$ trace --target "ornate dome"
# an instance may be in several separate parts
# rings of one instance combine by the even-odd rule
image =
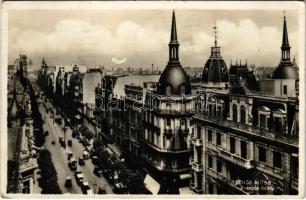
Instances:
[[[179,44],[177,40],[176,23],[175,17],[175,13],[173,12],[172,20],[171,37],[169,45],[169,61],[165,69],[162,73],[159,80],[158,89],[158,94],[163,95],[180,95],[187,94],[185,95],[191,94],[191,87],[189,79],[186,73],[182,67],[181,66],[179,60]]]
[[[204,66],[203,72],[202,75],[202,81],[206,83],[211,82],[213,83],[228,82],[229,78],[228,74],[228,70],[226,66],[225,62],[221,56],[220,51],[220,47],[217,46],[217,35],[216,37],[217,31],[216,32],[217,27],[215,26],[214,25],[215,35],[215,46],[213,47],[211,47],[211,55]]]
[[[159,84],[158,91],[159,94],[167,95],[174,94],[174,95],[191,94],[191,87],[189,79],[186,73],[181,66],[172,67],[167,66],[164,71],[163,71],[159,80]]]
[[[226,65],[224,61],[220,56],[220,58],[216,58],[212,57],[210,58],[209,58],[204,66],[204,68],[202,76],[202,81],[205,82],[214,82],[212,83],[227,82],[228,80],[228,71]]]

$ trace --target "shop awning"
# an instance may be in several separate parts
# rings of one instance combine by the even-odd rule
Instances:
[[[151,194],[158,194],[158,193],[160,189],[160,184],[148,174],[147,174],[144,180],[145,187],[151,192],[153,193]]]

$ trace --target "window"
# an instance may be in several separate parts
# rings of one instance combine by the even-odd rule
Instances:
[[[167,119],[166,122],[168,123],[166,124],[168,128],[169,127],[171,126],[171,119]]]
[[[212,142],[212,130],[208,130],[208,141],[211,142]]]
[[[166,94],[167,96],[171,95],[171,86],[167,86],[166,89]]]
[[[240,141],[241,153],[241,157],[247,159],[247,143],[244,141]]]
[[[299,173],[298,164],[299,166],[298,162],[298,158],[297,155],[293,155],[292,157],[291,155],[291,170],[292,178],[298,179]]]
[[[220,146],[221,146],[221,141],[222,143],[221,138],[221,134],[222,133],[218,132],[216,134],[216,144]]]
[[[282,122],[282,118],[278,117],[275,117],[274,120],[275,132],[281,134],[282,134],[283,128]]]
[[[235,145],[235,138],[234,137],[230,137],[230,152],[234,154],[236,152]]]
[[[213,163],[212,158],[211,156],[208,156],[208,167],[211,168],[213,167]]]
[[[232,107],[233,117],[233,121],[236,122],[237,122],[237,106],[234,104]]]
[[[217,163],[217,171],[218,173],[222,173],[222,164],[220,160],[218,160]]]
[[[286,95],[287,95],[287,85],[284,85],[283,88],[283,94]]]
[[[197,126],[197,132],[196,139],[202,138],[201,137],[201,127],[199,126]]]
[[[262,114],[260,114],[260,127],[262,128],[266,128],[266,125],[267,119],[266,115]]]
[[[273,166],[278,168],[282,168],[282,157],[280,152],[274,151],[273,154]]]
[[[246,123],[246,111],[245,106],[241,106],[240,111],[240,122],[244,124]]]
[[[259,161],[262,162],[266,162],[266,148],[262,147],[258,147]]]
[[[180,88],[181,92],[181,94],[185,94],[185,86],[183,84]]]

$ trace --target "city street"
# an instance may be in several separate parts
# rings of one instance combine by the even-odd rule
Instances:
[[[64,132],[62,131],[64,126],[64,119],[62,125],[57,124],[51,117],[51,112],[47,113],[42,104],[41,104],[39,109],[45,122],[44,126],[44,130],[49,132],[49,136],[46,137],[45,146],[51,153],[55,168],[58,174],[58,182],[64,194],[65,193],[79,194],[82,193],[79,186],[78,186],[74,177],[74,171],[70,170],[68,166],[67,152],[72,152],[74,158],[78,161],[79,157],[82,157],[83,153],[85,150],[84,146],[75,138],[72,138],[72,131],[67,125],[66,130],[66,142],[71,139],[72,143],[72,147],[66,146],[66,149],[61,146],[59,142],[59,137],[64,137]],[[107,194],[113,193],[111,185],[107,181],[104,177],[98,177],[93,173],[94,167],[90,159],[85,160],[85,165],[83,166],[78,165],[78,170],[84,174],[84,178],[88,183],[93,192],[98,190],[98,186],[106,190]],[[68,189],[64,186],[67,175],[72,177],[72,188]],[[47,108],[53,106],[49,103],[47,103]],[[96,183],[96,189],[92,186]],[[55,144],[52,144],[52,141],[55,141]]]

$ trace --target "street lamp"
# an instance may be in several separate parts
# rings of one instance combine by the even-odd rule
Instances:
[[[94,189],[93,193],[96,194],[97,183],[95,181],[93,184],[93,189]]]

